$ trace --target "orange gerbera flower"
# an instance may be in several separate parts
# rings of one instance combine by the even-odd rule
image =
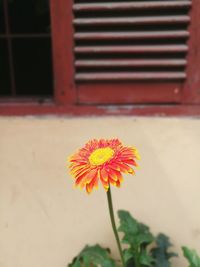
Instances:
[[[112,139],[108,140],[102,139],[98,140],[94,139],[89,141],[86,145],[75,154],[69,158],[70,163],[71,161],[70,167],[71,173],[75,179],[75,184],[81,188],[86,187],[86,190],[89,194],[93,189],[98,187],[98,183],[100,180],[107,192],[110,184],[119,187],[123,180],[122,173],[131,174],[135,174],[134,170],[129,165],[138,166],[135,160],[140,158],[136,148],[132,147],[127,147],[123,146],[121,142],[117,139]]]

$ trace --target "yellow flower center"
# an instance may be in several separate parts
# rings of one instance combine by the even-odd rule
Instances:
[[[93,151],[89,157],[89,162],[93,165],[100,165],[104,163],[112,158],[114,154],[114,152],[111,148],[107,147],[105,148],[101,148],[97,149],[94,151]]]

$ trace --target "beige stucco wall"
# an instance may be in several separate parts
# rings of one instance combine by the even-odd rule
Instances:
[[[105,246],[110,246],[114,254],[117,255],[117,251],[109,221],[105,192],[101,190],[96,191],[90,196],[72,188],[73,181],[67,173],[65,163],[67,156],[85,143],[88,139],[96,137],[119,137],[127,145],[134,144],[138,149],[142,157],[137,175],[133,177],[127,177],[121,189],[112,190],[116,210],[120,208],[130,210],[134,216],[145,223],[150,225],[154,233],[162,231],[171,237],[176,249],[180,254],[180,246],[184,244],[197,249],[200,253],[200,120],[194,119],[138,118],[127,117],[105,118],[44,118],[24,117],[26,118],[0,118],[0,267],[64,267],[86,243],[90,244],[99,243]],[[183,258],[173,261],[173,266],[181,267],[188,266]]]

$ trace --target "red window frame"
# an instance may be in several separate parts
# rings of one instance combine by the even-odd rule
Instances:
[[[125,115],[129,114],[140,115],[200,115],[200,31],[198,27],[200,12],[200,4],[199,0],[192,0],[191,19],[190,26],[189,52],[187,58],[188,62],[187,69],[187,78],[181,90],[177,90],[174,84],[170,85],[169,90],[163,90],[163,95],[160,94],[160,90],[152,84],[151,89],[156,100],[157,104],[151,105],[144,105],[152,99],[145,95],[146,89],[144,85],[141,89],[138,85],[134,99],[137,104],[137,95],[139,99],[140,105],[131,105],[131,99],[129,105],[102,106],[98,106],[95,97],[91,92],[95,88],[83,87],[82,93],[79,98],[94,104],[90,105],[81,105],[77,99],[77,89],[74,82],[73,33],[73,19],[72,8],[73,0],[51,0],[51,16],[52,32],[53,54],[54,90],[54,100],[40,104],[36,101],[28,99],[25,101],[18,100],[13,102],[5,101],[0,103],[0,114],[5,115],[45,114],[72,114],[76,115],[101,114],[115,114]],[[102,95],[101,104],[107,104],[113,101],[111,95],[105,97],[106,92],[102,92],[102,88],[98,84],[95,89],[100,90]],[[170,99],[173,93],[174,104],[161,104],[163,97]],[[112,86],[110,88],[116,96],[120,87]],[[141,104],[141,97],[145,97],[143,103]]]

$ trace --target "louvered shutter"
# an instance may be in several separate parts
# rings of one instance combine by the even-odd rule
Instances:
[[[186,76],[185,68],[187,63],[186,58],[188,50],[187,43],[189,36],[188,27],[190,20],[188,13],[191,6],[191,1],[172,0],[152,1],[122,1],[112,0],[108,1],[74,0],[73,8],[74,16],[73,24],[74,26],[74,54],[75,82],[77,86],[80,103],[127,103],[158,102],[178,102],[180,93],[181,84],[185,80]]]
[[[68,102],[79,104],[120,104],[171,103],[182,103],[183,92],[194,90],[190,76],[194,81],[196,76],[196,88],[200,83],[192,67],[191,59],[197,66],[200,58],[191,48],[198,49],[200,39],[197,31],[198,13],[196,8],[200,7],[199,0],[141,0],[129,0],[125,1],[119,0],[71,0],[60,0],[67,9],[62,8],[67,20],[64,24],[62,20],[58,24],[58,13],[55,20],[57,24],[56,32],[62,28],[59,34],[63,36],[63,51],[56,51],[56,58],[63,62],[62,66],[66,66],[61,77],[67,86],[66,93],[64,87],[62,92]],[[59,4],[60,11],[63,5]],[[187,67],[190,60],[190,68]],[[191,30],[193,35],[191,39]]]

